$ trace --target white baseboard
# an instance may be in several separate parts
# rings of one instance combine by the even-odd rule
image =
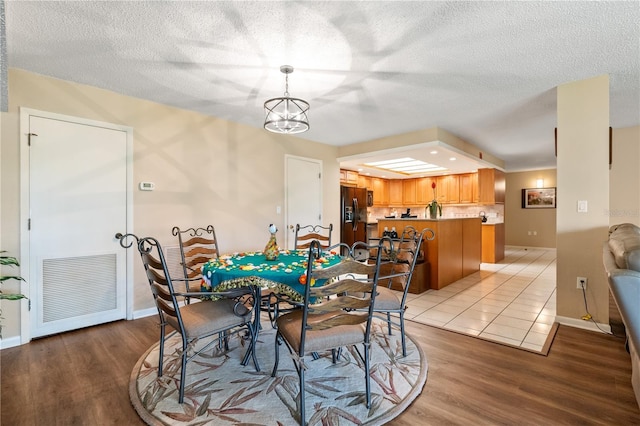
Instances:
[[[560,323],[560,324],[569,326],[607,334],[611,334],[611,328],[609,324],[596,323],[593,321],[560,316],[556,316],[556,322]]]
[[[554,247],[543,247],[527,246],[509,245],[505,245],[505,249],[519,249],[530,250],[528,249],[535,250],[539,250],[554,251],[558,250]]]
[[[19,336],[12,336],[14,337],[0,339],[0,350],[18,346],[22,345],[21,344],[21,337]]]
[[[158,313],[158,311],[156,307],[151,307],[153,308],[142,309],[144,310],[138,310],[133,312],[133,320],[146,317],[159,314]]]

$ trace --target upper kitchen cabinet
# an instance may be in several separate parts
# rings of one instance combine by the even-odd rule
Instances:
[[[505,200],[505,173],[499,170],[486,168],[484,169],[478,169],[478,178],[479,200],[479,204],[504,204]]]
[[[340,183],[341,185],[350,186],[358,186],[358,177],[359,177],[357,172],[349,170],[340,169]]]
[[[389,206],[389,201],[390,195],[388,181],[387,179],[377,178],[373,177],[375,178],[371,178],[373,191],[373,206]]]
[[[403,206],[403,184],[404,180],[396,179],[392,179],[388,181],[389,193],[389,206]],[[374,198],[375,201],[375,195]]]
[[[417,179],[403,179],[402,182],[402,197],[404,205],[417,205]]]
[[[434,177],[416,178],[416,204],[421,205],[430,203],[434,198],[434,194],[432,186],[432,183],[436,182],[437,179]]]
[[[477,173],[469,173],[465,174],[459,174],[459,203],[464,204],[475,203],[479,203],[478,186],[478,182]]]
[[[372,190],[372,186],[371,177],[364,175],[359,175],[358,178],[358,182],[357,186],[361,188],[366,188],[370,190]]]
[[[436,178],[437,192],[437,202],[444,204],[456,204],[460,203],[459,184],[459,175],[447,175],[443,176],[439,176]]]

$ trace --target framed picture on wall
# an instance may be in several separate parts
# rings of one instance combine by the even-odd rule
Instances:
[[[556,208],[556,187],[551,188],[528,188],[522,189],[522,208]]]

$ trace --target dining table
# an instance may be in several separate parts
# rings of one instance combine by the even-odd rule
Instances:
[[[211,259],[202,266],[202,274],[201,291],[223,291],[234,288],[253,285],[263,289],[267,288],[275,293],[286,296],[294,302],[302,302],[304,298],[308,260],[308,250],[281,250],[276,260],[267,260],[263,252],[240,252],[222,255],[217,258]],[[320,257],[314,260],[313,269],[326,268],[337,264],[343,259],[338,253],[328,252],[322,252]],[[325,284],[320,281],[309,283],[313,286]]]

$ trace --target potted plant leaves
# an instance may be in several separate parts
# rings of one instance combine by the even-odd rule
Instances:
[[[19,261],[14,257],[5,255],[6,251],[0,251],[0,266],[19,267]],[[18,293],[3,293],[0,287],[0,299],[5,300],[17,300],[22,299],[27,297],[22,294]],[[14,275],[8,275],[0,274],[0,285],[6,281],[10,280],[25,281],[22,277]],[[1,336],[2,327],[0,323],[0,338]],[[0,314],[1,316],[1,309]]]

